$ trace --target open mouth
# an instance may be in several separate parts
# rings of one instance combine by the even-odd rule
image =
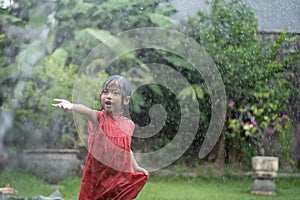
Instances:
[[[108,105],[112,105],[112,102],[110,101],[106,101],[105,104]]]

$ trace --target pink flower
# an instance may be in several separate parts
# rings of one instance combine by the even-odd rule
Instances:
[[[282,116],[283,119],[287,119],[288,117],[288,115],[284,114]]]
[[[230,101],[229,103],[229,107],[234,107],[235,106],[235,102],[234,101]]]
[[[250,124],[254,126],[258,125],[257,124],[254,120],[250,120],[249,122],[248,120],[248,124]]]
[[[274,134],[275,132],[275,130],[270,128],[267,128],[266,133],[270,134]]]

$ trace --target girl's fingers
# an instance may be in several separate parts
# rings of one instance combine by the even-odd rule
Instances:
[[[66,106],[59,104],[53,104],[51,105],[57,108],[60,108],[65,110],[69,110],[70,109]]]
[[[144,170],[144,174],[147,175],[149,175],[149,172],[146,170]]]
[[[52,100],[55,102],[57,102],[57,104],[52,104],[52,106],[65,109],[65,107],[61,104],[65,101],[62,99],[58,99],[56,98]]]
[[[55,98],[54,100],[53,98],[53,101],[58,102],[62,102],[63,100],[64,99],[59,99]]]
[[[136,171],[142,173],[146,175],[149,175],[149,173],[146,169],[142,168],[140,168]]]
[[[61,108],[62,107],[58,104],[52,104],[53,107]]]

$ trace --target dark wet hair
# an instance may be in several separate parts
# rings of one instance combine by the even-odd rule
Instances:
[[[122,100],[124,100],[127,96],[131,96],[131,87],[129,82],[125,77],[118,75],[113,75],[109,77],[108,77],[103,84],[102,87],[100,94],[102,94],[105,89],[107,89],[107,87],[110,83],[114,83],[120,87],[121,91]]]
[[[131,96],[131,87],[129,82],[125,77],[118,75],[113,75],[109,77],[108,77],[103,84],[102,87],[100,94],[100,96],[101,96],[104,90],[108,88],[107,87],[110,83],[114,83],[120,87],[121,92],[121,96],[122,102],[127,96]],[[130,118],[129,107],[122,104],[123,115],[128,118]]]

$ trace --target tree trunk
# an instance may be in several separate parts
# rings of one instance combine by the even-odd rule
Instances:
[[[218,141],[212,150],[209,155],[208,160],[215,163],[217,166],[222,167],[225,165],[225,137],[222,132]]]
[[[300,100],[296,101],[295,101],[291,104],[292,110],[291,116],[292,122],[292,127],[291,144],[291,155],[293,159],[296,163],[299,163],[300,159]]]
[[[292,71],[294,76],[292,80],[290,82],[292,86],[296,91],[292,96],[289,102],[290,111],[292,124],[291,147],[291,155],[297,166],[300,167],[300,71],[299,64],[300,66],[300,62],[299,60],[295,63],[295,65],[290,67]],[[300,49],[300,41],[299,39],[293,44],[292,48],[299,51]]]

